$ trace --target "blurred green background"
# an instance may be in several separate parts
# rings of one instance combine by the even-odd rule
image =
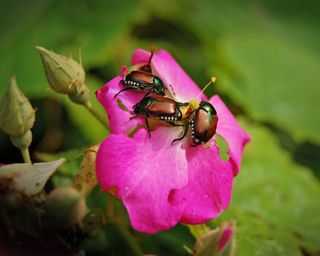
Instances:
[[[217,83],[207,91],[207,96],[219,93],[253,138],[245,152],[241,173],[235,180],[232,202],[229,209],[213,222],[214,226],[224,220],[235,219],[237,223],[237,255],[320,255],[320,192],[319,188],[320,166],[320,85],[320,2],[315,0],[303,1],[250,0],[238,1],[218,1],[214,0],[184,1],[128,1],[82,1],[68,0],[64,1],[34,0],[30,1],[4,0],[0,4],[0,95],[2,95],[11,75],[15,74],[19,85],[37,110],[32,147],[33,158],[37,159],[35,152],[53,153],[84,148],[100,142],[108,134],[103,127],[79,106],[70,103],[65,96],[54,94],[48,86],[39,56],[33,46],[40,45],[64,55],[71,55],[78,61],[81,48],[82,61],[87,73],[87,86],[91,89],[94,106],[104,113],[95,99],[94,92],[119,73],[122,64],[130,65],[131,52],[137,48],[150,49],[152,44],[169,51],[193,79],[201,86],[205,85],[213,74],[218,78]],[[194,239],[186,227],[180,226],[154,236],[145,236],[134,234],[145,253],[154,253],[158,255],[189,255],[182,245],[192,246]],[[20,152],[11,145],[7,136],[0,132],[0,163],[21,162]],[[107,234],[94,241],[102,251],[112,248],[115,242]]]

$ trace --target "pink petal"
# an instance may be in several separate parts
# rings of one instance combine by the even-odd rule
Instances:
[[[217,252],[220,253],[224,250],[225,247],[228,243],[232,237],[232,236],[234,232],[233,227],[226,227],[223,231],[223,233],[219,241],[218,248],[217,247]]]
[[[171,55],[167,51],[163,50],[159,50],[159,51],[155,53],[152,59],[151,64],[155,73],[160,77],[169,91],[170,91],[177,101],[185,102],[190,100],[196,98],[200,100],[200,96],[202,99],[206,99],[205,95],[201,94],[201,90],[190,77],[179,65]],[[132,64],[145,63],[147,62],[150,56],[150,52],[141,49],[137,49],[133,54],[132,59]],[[174,93],[172,93],[172,88],[174,89]]]
[[[153,134],[150,140],[145,129],[141,129],[131,138],[121,134],[110,135],[101,145],[97,155],[97,175],[99,183],[104,190],[108,190],[112,188],[116,188],[116,195],[122,199],[128,211],[131,222],[134,228],[139,231],[149,233],[154,233],[160,230],[168,229],[176,224],[180,218],[183,210],[183,204],[176,201],[172,200],[172,195],[176,189],[184,187],[187,183],[187,163],[185,153],[180,144],[172,146],[171,141],[178,136],[181,130],[171,127],[160,127],[151,133]]]
[[[143,123],[142,119],[138,118],[130,120],[132,108],[132,106],[138,102],[143,96],[143,94],[135,92],[129,91],[124,92],[120,94],[117,98],[127,109],[127,111],[120,108],[117,102],[118,101],[114,99],[114,95],[124,87],[120,84],[120,80],[124,77],[120,76],[117,76],[106,84],[104,87],[96,92],[96,97],[104,107],[107,113],[110,125],[110,129],[111,133],[124,133],[136,126]]]
[[[133,52],[131,60],[132,61],[132,65],[144,63],[147,63],[149,59],[151,53],[145,50],[141,49],[137,49]]]
[[[188,172],[188,178],[189,182],[186,187],[176,192],[175,195],[179,200],[185,202],[185,209],[180,222],[191,224],[199,224],[207,221],[219,215],[224,209],[228,207],[231,197],[233,174],[229,163],[225,162],[220,158],[217,146],[213,146],[203,145],[204,146],[190,147],[187,150]]]
[[[216,95],[211,98],[209,102],[214,106],[217,112],[218,118],[219,118],[217,128],[217,133],[221,135],[225,139],[229,146],[228,152],[234,173],[234,175],[237,175],[239,171],[243,151],[245,144],[251,140],[247,133],[242,129],[236,119],[223,102],[218,95]]]

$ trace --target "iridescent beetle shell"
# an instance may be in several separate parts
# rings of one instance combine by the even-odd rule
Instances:
[[[165,95],[165,88],[163,83],[161,79],[153,74],[142,71],[136,70],[138,71],[133,71],[124,77],[120,82],[124,85],[124,89],[117,93],[118,94],[123,91],[128,90],[146,91],[148,93],[154,93],[163,96]]]
[[[172,125],[177,126],[181,126],[174,123],[177,121],[180,121],[182,118],[182,113],[179,106],[187,106],[189,103],[183,103],[177,102],[167,97],[157,96],[152,97],[150,96],[145,97],[139,102],[133,106],[135,116],[131,118],[134,118],[138,116],[144,115],[146,119],[146,123],[149,133],[150,131],[148,122],[148,118],[150,118],[165,121]]]
[[[133,71],[128,74],[120,81],[124,88],[117,93],[114,97],[116,98],[118,94],[119,94],[124,91],[131,90],[142,91],[146,92],[146,93],[145,97],[152,93],[163,96],[165,95],[165,87],[161,79],[153,74],[152,71],[151,62],[154,52],[152,48],[151,53],[151,54],[149,58],[148,63],[142,66],[137,70]]]
[[[201,101],[199,108],[197,109],[193,115],[193,117],[190,122],[191,130],[191,135],[193,143],[197,145],[208,142],[214,135],[216,132],[217,125],[218,121],[218,117],[216,111],[213,106],[209,103],[204,101]]]
[[[201,101],[198,108],[191,111],[186,117],[187,121],[184,126],[185,127],[184,132],[182,136],[172,141],[172,144],[177,141],[182,140],[186,136],[190,125],[191,127],[191,138],[194,146],[196,146],[207,142],[215,135],[218,121],[217,113],[214,107],[210,103],[205,101]]]

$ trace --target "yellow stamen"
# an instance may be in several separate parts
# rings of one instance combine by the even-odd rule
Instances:
[[[202,90],[200,94],[204,92],[208,87],[210,84],[215,83],[216,79],[215,75],[214,77],[213,75],[210,80]]]
[[[199,107],[199,103],[197,99],[191,99],[193,100],[189,101],[188,106],[192,109],[198,109]]]
[[[193,110],[198,109],[200,104],[198,100],[197,99],[193,99],[188,103],[188,107],[192,109]],[[212,76],[209,82],[202,90],[200,94],[197,97],[197,98],[206,90],[208,86],[216,81],[216,77],[214,76]]]

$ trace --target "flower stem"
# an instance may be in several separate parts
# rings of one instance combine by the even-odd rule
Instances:
[[[109,124],[108,120],[103,118],[95,109],[94,110],[90,101],[87,101],[87,102],[82,105],[103,125],[104,126],[109,130]]]
[[[112,218],[114,217],[114,207],[115,201],[114,196],[108,193],[107,194],[107,207],[106,212],[107,218],[111,219]]]
[[[112,221],[111,223],[116,229],[118,233],[121,237],[125,243],[126,245],[130,250],[130,255],[137,256],[142,256],[143,254],[141,250],[137,244],[134,240],[134,239],[125,227],[118,221]]]
[[[27,148],[20,148],[21,153],[24,161],[26,163],[32,163],[30,158],[29,149]]]

